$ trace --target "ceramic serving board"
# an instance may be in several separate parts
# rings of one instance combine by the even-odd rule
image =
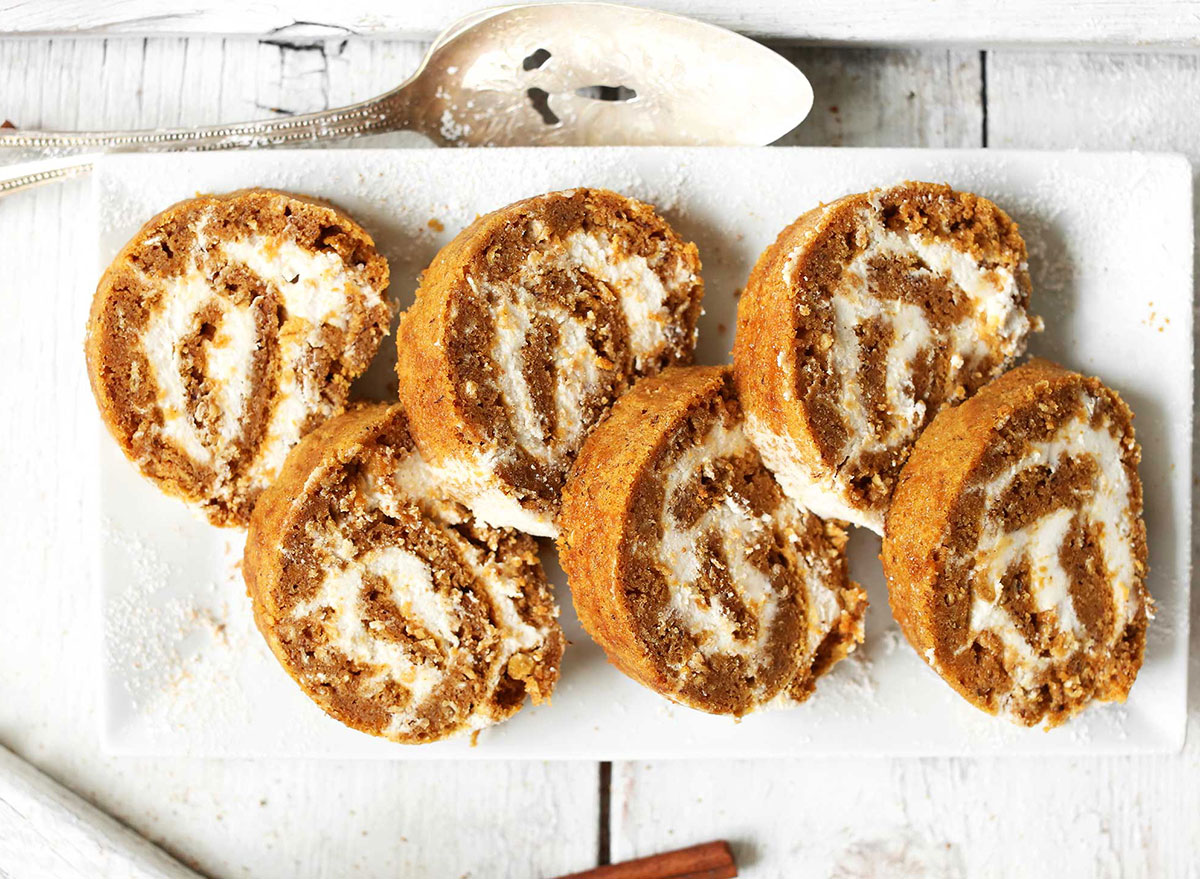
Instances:
[[[477,740],[404,747],[351,731],[325,716],[277,665],[253,625],[240,569],[243,534],[211,527],[140,477],[96,421],[96,448],[103,479],[96,561],[101,592],[103,739],[112,753],[239,757],[629,759],[784,756],[808,754],[919,755],[1144,753],[1178,750],[1184,739],[1186,704],[1192,413],[1192,183],[1186,159],[1164,155],[775,148],[735,149],[590,148],[510,150],[319,150],[111,157],[101,161],[94,179],[97,217],[97,275],[141,224],[165,206],[194,194],[263,185],[319,196],[343,206],[369,230],[392,265],[392,294],[402,309],[411,302],[420,272],[441,246],[477,215],[540,192],[583,185],[608,187],[653,203],[702,253],[706,291],[697,361],[714,364],[729,359],[738,293],[755,258],[785,224],[821,201],[904,179],[941,181],[991,197],[1017,219],[1028,243],[1034,310],[1046,321],[1031,350],[1104,379],[1130,402],[1141,444],[1151,571],[1148,585],[1157,602],[1144,668],[1126,704],[1098,707],[1055,731],[1020,729],[976,711],[951,691],[910,649],[889,614],[875,536],[860,530],[851,536],[851,572],[870,592],[866,644],[819,682],[815,696],[801,707],[732,721],[675,706],[620,675],[579,627],[551,546],[544,549],[570,642],[552,705],[527,709]],[[394,396],[394,348],[386,344],[359,389],[364,397]]]

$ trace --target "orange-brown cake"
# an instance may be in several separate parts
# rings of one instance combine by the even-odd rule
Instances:
[[[847,521],[882,533],[884,517],[898,474],[917,436],[943,405],[965,398],[1007,367],[1024,348],[1032,322],[1027,312],[1030,290],[1025,247],[1014,222],[989,200],[932,183],[909,183],[846,197],[808,212],[786,228],[758,260],[739,303],[734,359],[736,379],[752,439],[788,494],[818,515]]]
[[[321,708],[347,726],[402,743],[424,743],[481,729],[516,714],[529,694],[535,702],[548,701],[558,675],[564,640],[533,537],[490,528],[473,521],[462,507],[440,501],[412,441],[402,407],[374,404],[350,410],[311,432],[290,454],[276,482],[264,492],[254,511],[246,546],[244,573],[258,626],[280,663]]]
[[[899,480],[888,516],[882,556],[893,611],[909,641],[934,669],[974,706],[1027,725],[1058,725],[1093,701],[1124,700],[1141,666],[1151,601],[1145,587],[1146,547],[1136,445],[1129,410],[1117,394],[1100,383],[1044,360],[1035,360],[991,382],[962,405],[939,413],[917,442]]]
[[[746,436],[728,367],[670,368],[659,376],[640,380],[587,439],[564,489],[559,549],[581,623],[617,667],[640,683],[681,704],[713,713],[740,716],[770,703],[787,705],[806,699],[817,678],[861,642],[866,596],[847,576],[844,531],[800,509],[784,495]]]
[[[117,256],[98,283],[87,331],[86,352],[91,385],[103,419],[129,459],[164,490],[195,505],[216,525],[246,525],[257,496],[275,476],[288,452],[308,430],[343,409],[351,381],[366,369],[389,325],[388,267],[369,235],[342,211],[310,199],[268,190],[245,190],[219,196],[202,196],[176,204],[149,221]]]
[[[691,361],[702,292],[696,246],[682,241],[650,206],[606,190],[576,189],[531,198],[478,218],[439,253],[423,276],[415,303],[402,318],[398,333],[400,397],[407,407],[421,452],[440,471],[444,486],[467,504],[481,521],[553,537],[563,481],[586,435],[617,396],[641,376],[655,374],[667,365]]]

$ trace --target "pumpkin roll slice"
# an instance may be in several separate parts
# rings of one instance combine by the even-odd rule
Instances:
[[[289,456],[278,479],[262,496],[254,512],[246,546],[244,572],[258,627],[282,666],[323,710],[349,727],[403,743],[425,743],[484,728],[516,714],[529,694],[535,703],[548,701],[557,678],[565,640],[556,620],[558,612],[540,564],[535,539],[514,531],[488,528],[471,519],[464,509],[438,500],[414,446],[402,407],[373,404],[339,415],[308,435]]]
[[[398,333],[400,399],[406,404],[422,454],[439,469],[446,489],[464,501],[483,522],[553,537],[563,481],[585,437],[614,400],[638,378],[692,358],[702,293],[697,248],[685,242],[647,205],[606,190],[576,189],[527,199],[477,219],[440,252],[424,274],[413,306],[403,316]]]
[[[192,503],[216,525],[246,525],[257,495],[273,480],[288,452],[308,430],[343,409],[351,382],[365,370],[387,331],[391,311],[386,299],[389,267],[366,232],[339,209],[309,199],[268,190],[245,190],[219,196],[203,196],[176,204],[149,221],[115,258],[100,280],[92,305],[85,346],[90,380],[102,417],[127,457],[166,492]]]
[[[559,550],[581,623],[622,672],[675,702],[715,714],[744,715],[766,705],[799,703],[811,694],[816,679],[861,642],[866,594],[847,577],[844,531],[803,510],[785,496],[747,438],[729,369],[725,367],[671,368],[658,377],[644,379],[619,400],[585,443],[564,491]]]
[[[882,556],[893,611],[909,641],[933,668],[973,705],[1025,725],[1058,725],[1093,701],[1124,701],[1141,665],[1152,602],[1144,586],[1147,555],[1138,466],[1140,455],[1126,404],[1103,383],[1036,359],[990,383],[963,405],[943,411],[923,433],[901,475],[888,516]]]
[[[898,474],[921,430],[945,404],[963,399],[1005,369],[1023,350],[1034,321],[1027,314],[1030,292],[1025,246],[1015,223],[989,200],[942,185],[910,183],[846,197],[808,212],[784,230],[759,258],[739,303],[734,363],[749,433],[787,493],[820,516],[844,520],[882,533],[884,517]]]

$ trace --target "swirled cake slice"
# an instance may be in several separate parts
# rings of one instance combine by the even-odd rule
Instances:
[[[1093,701],[1125,700],[1141,665],[1152,602],[1144,586],[1147,553],[1137,466],[1140,456],[1128,408],[1116,393],[1102,384],[1044,360],[1035,360],[995,380],[962,405],[943,411],[923,433],[901,475],[887,522],[882,554],[892,608],[907,638],[935,670],[976,707],[1027,725],[1061,723]]]
[[[246,525],[258,494],[273,480],[290,449],[313,427],[343,409],[351,382],[366,369],[389,325],[388,266],[365,231],[339,209],[306,198],[268,190],[246,190],[219,196],[201,196],[172,206],[148,222],[113,261],[98,284],[88,326],[86,353],[91,385],[105,423],[131,461],[165,491],[191,502],[216,525]]]
[[[1025,246],[1013,221],[989,200],[942,185],[911,183],[849,196],[803,214],[761,255],[739,302],[734,364],[750,435],[788,494],[820,516],[844,520],[882,533],[884,517],[898,475],[918,434],[944,405],[964,399],[1008,366],[1023,350],[1034,321],[1027,314],[1030,292]]]
[[[411,416],[413,431],[423,455],[440,470],[444,484],[485,522],[553,537],[563,481],[585,437],[616,398],[638,378],[692,359],[702,292],[696,246],[683,242],[649,206],[606,190],[575,189],[527,199],[477,219],[440,252],[425,273],[414,304],[402,318],[398,335],[400,396]]]
[[[556,681],[565,641],[556,620],[557,612],[531,536],[478,524],[461,508],[423,490],[428,484],[400,405],[373,404],[339,415],[307,436],[289,456],[277,481],[264,493],[255,510],[247,539],[244,572],[258,627],[282,666],[321,708],[347,726],[402,743],[425,743],[481,729],[516,714],[528,695],[536,702],[548,701]]]
[[[559,554],[581,622],[617,667],[642,684],[679,703],[708,712],[741,716],[771,703],[789,705],[808,698],[818,677],[861,642],[866,594],[847,578],[844,531],[797,507],[784,495],[746,436],[728,367],[670,368],[658,377],[643,379],[620,400],[587,440],[565,488]]]

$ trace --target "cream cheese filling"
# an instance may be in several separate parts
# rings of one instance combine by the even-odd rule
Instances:
[[[522,597],[521,586],[512,578],[505,575],[495,560],[487,556],[476,546],[458,538],[452,530],[446,530],[473,574],[486,588],[499,615],[498,623],[501,627],[501,643],[506,656],[536,646],[544,641],[544,633],[525,622],[516,609],[516,601]],[[445,495],[446,474],[454,469],[430,465],[414,451],[400,460],[394,470],[387,474],[387,479],[365,494],[369,503],[377,506],[390,515],[409,499],[421,499],[427,512],[443,522],[457,522],[461,516],[454,506],[437,500]],[[482,522],[482,517],[472,515]]]
[[[300,439],[303,426],[312,414],[331,415],[334,409],[323,397],[324,377],[312,375],[302,367],[304,355],[311,349],[322,347],[321,332],[326,325],[341,330],[349,329],[350,303],[359,297],[368,311],[383,301],[380,292],[362,282],[357,270],[347,267],[338,254],[326,251],[310,252],[289,239],[254,237],[223,242],[220,250],[228,261],[245,265],[279,293],[287,317],[279,333],[280,378],[276,398],[262,442],[247,474],[253,486],[266,485],[275,477],[288,452]]]
[[[223,445],[236,440],[238,423],[247,393],[243,375],[248,373],[258,338],[251,315],[243,315],[224,298],[215,296],[205,275],[194,267],[184,275],[159,281],[162,306],[150,317],[140,342],[158,390],[158,403],[162,416],[161,434],[197,462],[209,464],[222,449],[212,449],[206,432],[196,423],[188,409],[181,341],[194,335],[199,331],[198,314],[210,305],[216,305],[220,313],[220,324],[216,335],[206,346],[206,378],[214,383],[223,406],[220,435],[215,440]]]
[[[592,348],[588,333],[597,315],[577,315],[538,293],[545,271],[584,271],[615,293],[627,322],[635,370],[640,371],[659,357],[671,342],[673,315],[666,303],[675,292],[698,281],[682,260],[665,279],[660,269],[641,255],[614,256],[614,246],[607,232],[576,230],[555,241],[542,221],[533,220],[529,230],[536,243],[512,281],[490,283],[467,277],[472,293],[491,304],[495,331],[490,356],[517,444],[535,459],[554,468],[579,449],[591,424],[584,424],[584,403],[601,390],[611,366]],[[554,536],[555,530],[547,515],[526,511],[509,486],[495,474],[497,465],[511,460],[512,450],[495,447],[469,461],[444,462],[440,465],[478,519],[495,526],[514,527],[541,536]],[[536,319],[549,316],[557,326],[557,339],[552,352],[553,369],[554,429],[547,439],[525,373],[528,345]]]
[[[658,268],[651,265],[644,256],[632,253],[616,259],[612,242],[606,233],[575,230],[564,239],[565,263],[581,267],[589,274],[608,285],[617,295],[626,318],[635,368],[639,373],[671,343],[668,329],[673,316],[667,306],[671,293],[694,284],[697,279],[682,260],[678,260],[675,270],[665,282]]]
[[[433,571],[425,560],[401,546],[376,547],[359,556],[353,543],[335,529],[324,532],[320,541],[329,555],[342,561],[342,567],[326,575],[314,598],[296,604],[291,617],[299,620],[316,613],[329,638],[329,648],[368,667],[369,681],[377,692],[389,679],[402,684],[412,697],[406,707],[393,709],[385,734],[395,736],[420,731],[419,708],[446,679],[447,669],[474,666],[459,636],[464,615],[483,611],[455,590],[436,590]],[[519,652],[536,650],[545,644],[546,633],[523,619],[516,605],[524,598],[521,582],[505,571],[499,562],[447,527],[441,532],[453,543],[472,580],[487,597],[492,609],[492,631],[477,648],[488,653],[486,692],[492,692],[506,672],[508,660]],[[431,485],[437,478],[415,452],[401,459],[396,469],[385,473],[368,472],[358,489],[365,506],[394,516],[404,507],[439,494],[409,493]],[[427,632],[437,643],[442,660],[436,664],[417,661],[403,646],[379,635],[384,623],[365,620],[362,592],[368,577],[383,579],[401,616]],[[485,698],[468,717],[461,718],[455,736],[486,727],[498,719],[488,712]],[[425,513],[441,518],[451,510],[434,502]],[[338,657],[320,656],[337,664]]]
[[[468,284],[475,293],[493,301],[494,339],[491,357],[496,367],[495,375],[508,411],[516,442],[532,454],[544,460],[550,455],[550,448],[544,441],[540,421],[524,371],[526,346],[536,313],[533,295],[519,287],[512,287],[491,297],[481,291],[473,278],[468,278]]]
[[[807,459],[795,439],[789,435],[775,431],[762,419],[748,412],[745,427],[747,435],[787,496],[803,510],[807,510],[823,519],[845,521],[871,530],[882,536],[884,525],[884,515],[882,511],[860,509],[851,503],[836,471],[815,469],[806,463]]]
[[[832,368],[841,376],[838,406],[846,419],[847,441],[840,453],[840,461],[855,461],[864,454],[913,443],[926,417],[928,402],[917,397],[913,381],[913,361],[922,350],[930,347],[948,350],[953,383],[994,353],[1007,360],[1020,354],[1033,323],[1020,303],[1020,291],[1014,272],[1002,266],[987,268],[948,241],[924,239],[920,234],[886,229],[876,208],[864,208],[859,215],[859,226],[870,242],[845,268],[839,290],[833,298]],[[858,510],[845,480],[836,472],[817,471],[801,462],[795,442],[759,421],[748,426],[754,442],[788,494],[804,507],[825,518],[842,519],[882,534],[884,513]],[[964,292],[971,304],[968,314],[947,332],[934,331],[924,310],[916,304],[877,297],[870,287],[870,263],[877,258],[917,258],[926,266],[915,270],[917,274],[946,277]],[[856,329],[877,318],[890,326],[894,335],[885,353],[884,393],[890,418],[889,428],[883,436],[871,426],[859,377],[864,355]],[[796,277],[799,256],[811,242],[810,234],[784,260],[783,281],[791,287],[803,280]],[[789,390],[795,379],[785,372],[782,378]]]
[[[713,461],[745,454],[750,447],[741,429],[720,420],[709,431],[701,442],[684,450],[668,470],[664,485],[663,532],[658,551],[660,565],[669,580],[670,610],[697,639],[701,653],[707,657],[714,654],[737,655],[754,661],[765,645],[771,623],[777,611],[777,599],[767,575],[748,562],[747,551],[762,540],[768,525],[738,497],[728,496],[722,504],[709,509],[691,527],[683,528],[668,510],[676,491],[698,473],[713,477]],[[706,600],[697,586],[701,573],[700,544],[705,534],[715,530],[720,536],[722,549],[729,567],[729,578],[748,613],[759,622],[753,640],[736,637],[737,623],[719,594]]]
[[[914,356],[925,347],[947,348],[952,362],[952,378],[969,371],[993,353],[1009,359],[1021,351],[1031,324],[1019,301],[1020,293],[1014,273],[1005,267],[986,268],[947,241],[925,240],[920,234],[886,229],[876,211],[863,209],[859,219],[870,243],[847,265],[835,303],[835,361],[841,377],[843,409],[862,415],[850,433],[846,454],[851,456],[912,441],[925,414],[925,401],[917,400],[912,380]],[[870,264],[879,258],[917,258],[927,267],[914,270],[913,274],[946,277],[965,294],[971,305],[967,315],[946,332],[934,332],[923,309],[912,303],[880,298],[870,289]],[[894,338],[885,355],[886,363],[885,397],[895,423],[883,437],[866,427],[865,400],[858,378],[862,362],[854,329],[873,319],[881,319],[892,327]]]
[[[1020,687],[1033,689],[1038,673],[1063,657],[1042,655],[1027,642],[1001,604],[1000,579],[1012,562],[1028,556],[1032,573],[1030,588],[1037,612],[1053,611],[1059,632],[1067,637],[1057,651],[1066,656],[1085,645],[1089,638],[1078,618],[1070,594],[1070,580],[1058,557],[1071,520],[1078,512],[1086,525],[1099,525],[1099,543],[1107,580],[1111,586],[1115,619],[1110,641],[1118,637],[1137,609],[1131,600],[1137,576],[1132,533],[1135,520],[1129,505],[1130,480],[1123,461],[1121,443],[1103,424],[1097,429],[1089,425],[1092,400],[1086,397],[1088,412],[1061,425],[1050,440],[1034,444],[1030,450],[985,488],[985,510],[989,510],[1020,471],[1039,465],[1059,466],[1067,456],[1088,455],[1095,460],[1098,471],[1094,494],[1075,508],[1056,510],[1017,531],[1003,534],[996,523],[986,526],[976,549],[972,576],[987,578],[994,585],[995,599],[987,601],[976,592],[971,600],[969,645],[982,632],[991,632],[1004,644],[1005,662]]]
[[[496,528],[512,528],[535,536],[556,538],[559,534],[551,513],[524,506],[512,492],[512,488],[496,474],[498,451],[483,451],[472,457],[448,458],[433,464],[411,458],[401,466],[398,476],[402,490],[414,497],[436,497],[451,496],[461,501],[475,519]]]
[[[819,560],[803,558],[800,546],[804,513],[786,498],[773,512],[756,513],[741,498],[730,494],[722,504],[709,509],[691,527],[682,527],[668,509],[676,492],[698,474],[714,476],[713,461],[741,457],[753,449],[741,427],[721,420],[716,423],[699,443],[684,450],[668,469],[664,484],[663,527],[657,562],[667,579],[670,601],[667,611],[696,638],[700,654],[691,659],[702,667],[707,657],[732,654],[749,660],[752,667],[765,648],[778,607],[778,596],[768,576],[749,561],[750,552],[777,529],[789,543],[803,575],[808,607],[806,657],[811,657],[820,643],[838,622],[841,603],[825,579],[828,572]],[[719,595],[706,599],[697,587],[701,571],[700,543],[704,536],[714,530],[720,537],[730,579],[748,613],[757,620],[756,635],[750,639],[737,637],[737,622]]]
[[[380,578],[388,587],[388,595],[405,619],[416,623],[436,640],[448,666],[459,643],[457,632],[461,627],[460,612],[444,593],[434,589],[433,575],[428,563],[414,554],[398,546],[384,546],[375,548],[326,575],[313,598],[296,604],[292,611],[292,619],[300,620],[315,614],[319,617],[329,643],[318,648],[318,658],[340,665],[339,657],[328,655],[331,650],[362,665],[372,692],[377,692],[390,679],[403,684],[417,704],[426,699],[444,678],[444,672],[435,666],[414,661],[412,653],[403,645],[380,635],[385,623],[367,620],[362,596],[369,579]]]
[[[148,287],[161,289],[161,307],[151,316],[141,342],[158,390],[158,403],[163,415],[161,434],[199,464],[213,467],[221,481],[228,480],[228,464],[253,397],[252,368],[260,340],[252,309],[236,306],[216,289],[203,268],[210,251],[228,263],[244,266],[277,291],[287,317],[279,333],[280,384],[261,444],[243,478],[253,487],[265,485],[275,476],[288,451],[299,441],[302,426],[312,413],[333,414],[322,395],[322,377],[305,375],[303,365],[304,353],[321,344],[320,331],[325,324],[346,330],[349,320],[349,302],[360,297],[368,310],[382,302],[381,293],[363,282],[357,268],[348,268],[336,253],[307,251],[288,238],[256,236],[214,243],[207,233],[209,214],[197,222],[192,256],[182,275],[160,279],[141,276]],[[212,339],[205,343],[205,382],[212,387],[220,411],[218,436],[210,438],[188,412],[181,341],[197,332],[198,314],[215,305],[221,317]]]

